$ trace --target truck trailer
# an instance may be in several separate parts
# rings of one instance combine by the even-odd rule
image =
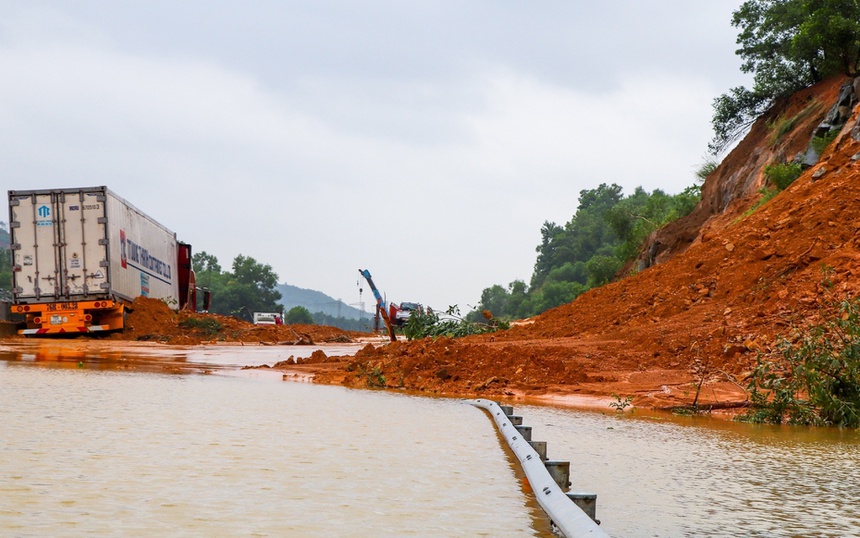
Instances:
[[[10,248],[12,255],[12,313],[25,316],[26,327],[18,332],[25,335],[42,335],[123,330],[126,314],[136,297],[143,296],[162,300],[175,309],[196,309],[196,286],[191,263],[191,246],[177,241],[175,234],[105,187],[99,187],[9,191]],[[208,292],[204,292],[204,308],[208,310]]]

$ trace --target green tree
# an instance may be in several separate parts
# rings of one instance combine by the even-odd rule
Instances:
[[[8,299],[7,294],[11,293],[12,281],[12,275],[11,266],[12,262],[11,255],[11,251],[8,247],[10,242],[10,236],[5,222],[0,221],[0,300],[4,299]]]
[[[495,316],[502,316],[506,314],[507,304],[510,298],[510,292],[500,285],[494,285],[483,290],[481,297],[482,310],[488,310]]]
[[[638,255],[640,247],[650,234],[667,223],[689,214],[695,207],[701,198],[699,185],[693,185],[676,195],[668,195],[658,188],[649,194],[639,186],[633,194],[620,201],[607,212],[606,220],[621,242],[616,249],[616,255],[620,260],[625,261]]]
[[[593,257],[586,263],[586,267],[588,274],[587,288],[600,286],[609,282],[614,279],[616,273],[621,269],[623,262],[619,259],[613,256],[598,255]]]
[[[229,275],[222,272],[222,269],[216,257],[207,253],[206,251],[202,251],[192,256],[192,266],[195,273],[196,282],[199,287],[206,288],[210,291],[212,304],[210,306],[211,311],[224,314],[229,313],[217,309],[217,303],[221,301],[221,296],[228,280]],[[198,294],[198,307],[202,307],[202,303],[203,299],[202,294]]]
[[[222,269],[216,257],[207,253],[206,251],[202,251],[192,256],[192,264],[196,277],[198,285],[209,287],[214,283],[214,279],[221,275]]]
[[[314,324],[314,319],[308,309],[302,306],[295,306],[288,311],[285,316],[285,322],[291,324],[303,324],[307,325]]]
[[[529,299],[527,286],[523,280],[515,280],[509,284],[509,295],[507,304],[503,312],[503,315],[510,318],[522,318],[529,317],[532,313],[531,305]]]
[[[696,184],[673,196],[657,189],[650,193],[638,186],[630,196],[622,197],[621,186],[601,184],[597,189],[581,191],[576,213],[563,227],[551,222],[545,222],[541,229],[541,243],[536,249],[538,254],[530,285],[517,279],[506,287],[497,284],[483,290],[479,306],[466,317],[473,321],[480,321],[481,311],[485,309],[504,319],[526,318],[570,301],[588,289],[611,281],[627,261],[639,254],[643,243],[653,231],[673,220],[689,214],[701,199],[700,186]]]
[[[531,288],[538,288],[543,284],[552,269],[568,263],[585,262],[595,254],[599,248],[617,241],[617,237],[605,218],[606,213],[622,199],[622,187],[616,184],[609,185],[601,184],[597,189],[580,191],[579,205],[572,219],[563,228],[547,221],[542,228],[542,242],[537,248],[538,255],[531,283]]]
[[[708,147],[713,154],[718,154],[778,99],[836,74],[856,76],[860,67],[860,2],[856,0],[747,0],[733,14],[732,25],[740,29],[737,42],[740,47],[736,52],[743,60],[741,71],[753,74],[753,88],[737,87],[715,99],[713,119],[714,138]]]
[[[11,250],[4,248],[0,248],[0,300],[5,299],[10,299],[6,296],[11,293],[12,282],[11,259]]]
[[[577,282],[546,282],[540,289],[536,291],[533,301],[537,311],[542,312],[572,301],[579,295],[588,289],[586,286]]]
[[[216,257],[202,251],[193,256],[192,262],[199,285],[209,287],[212,292],[212,300],[211,311],[219,314],[236,316],[252,322],[253,312],[282,312],[284,307],[276,302],[281,299],[281,293],[277,291],[278,277],[273,271],[270,265],[258,263],[255,259],[240,254],[234,259],[231,272],[223,272]]]

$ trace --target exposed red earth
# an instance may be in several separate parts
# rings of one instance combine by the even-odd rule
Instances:
[[[699,405],[735,408],[747,399],[743,389],[759,354],[773,354],[778,336],[788,337],[822,319],[822,313],[844,298],[857,297],[860,285],[860,145],[851,132],[858,121],[858,106],[838,138],[827,149],[820,160],[784,191],[750,214],[764,184],[763,167],[773,161],[783,162],[804,151],[816,126],[823,120],[847,79],[834,79],[800,93],[771,114],[758,120],[744,139],[703,184],[703,200],[693,214],[654,234],[649,251],[655,265],[580,296],[577,300],[495,334],[462,338],[386,343],[378,339],[350,357],[328,357],[321,351],[297,364],[278,364],[276,368],[313,374],[316,382],[360,387],[375,386],[461,396],[542,398],[585,406],[595,396],[604,408],[613,395],[631,396],[636,407],[663,408],[692,404],[700,382]],[[227,342],[290,344],[356,341],[359,336],[326,326],[256,326],[218,315],[174,313],[159,301],[137,300],[127,330],[110,338],[121,340],[149,339],[176,345]],[[216,319],[224,327],[214,334],[180,325],[187,317]],[[803,116],[785,136],[776,141],[771,133],[778,118]]]

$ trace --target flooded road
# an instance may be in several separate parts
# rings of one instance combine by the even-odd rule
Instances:
[[[0,361],[0,406],[3,428],[0,449],[0,535],[15,536],[547,536],[532,528],[532,512],[487,416],[463,402],[241,377],[147,373],[95,368],[93,360],[38,362],[27,356],[13,360],[7,352]]]
[[[545,526],[503,450],[488,416],[461,401],[281,381],[279,372],[236,369],[240,365],[271,364],[292,355],[307,356],[317,348],[248,346],[179,348],[137,343],[54,341],[44,344],[0,345],[0,531],[9,536],[153,535],[338,536],[548,536]],[[550,459],[570,460],[573,488],[598,493],[597,516],[612,536],[860,536],[860,436],[854,431],[751,426],[715,420],[591,412],[514,403],[515,410],[533,430],[533,439],[547,441]],[[355,353],[348,345],[324,348],[328,355]]]
[[[856,430],[819,429],[752,425],[714,419],[636,414],[621,417],[608,410],[605,414],[537,406],[519,406],[514,409],[532,428],[533,439],[548,441],[548,458],[571,460],[571,480],[576,488],[598,493],[598,518],[603,521],[602,527],[614,536],[707,537],[746,536],[771,537],[860,537],[860,436]]]

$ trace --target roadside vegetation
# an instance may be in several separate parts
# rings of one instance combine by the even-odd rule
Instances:
[[[483,313],[483,321],[472,321],[461,317],[458,306],[454,305],[449,308],[443,316],[429,309],[425,311],[419,310],[413,311],[403,330],[406,337],[410,340],[432,337],[449,337],[453,338],[471,335],[488,333],[509,328],[508,323],[494,318],[488,310]]]
[[[789,338],[782,338],[779,342],[780,357],[774,360],[759,358],[748,387],[752,408],[738,420],[759,423],[808,425],[817,426],[860,427],[860,299],[845,300],[820,324],[801,331]]]
[[[371,332],[373,323],[373,314],[361,319],[356,319],[339,316],[334,316],[321,312],[313,312],[312,315],[314,324],[335,327],[348,331],[367,332]]]

